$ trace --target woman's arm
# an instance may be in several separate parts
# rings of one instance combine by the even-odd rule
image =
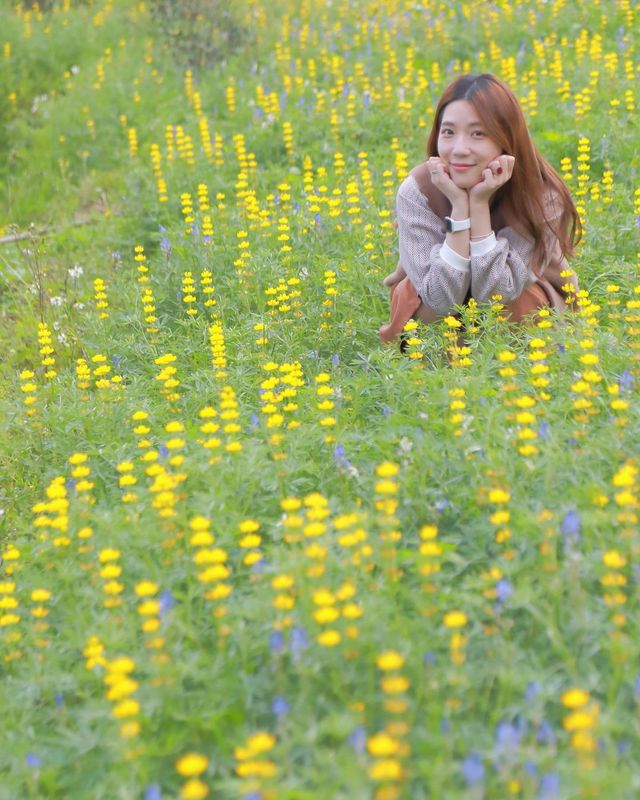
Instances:
[[[536,272],[542,265],[534,265],[533,260],[534,242],[519,234],[511,227],[506,227],[499,230],[496,235],[483,240],[476,244],[472,242],[471,253],[471,295],[479,302],[489,301],[496,295],[501,295],[503,302],[508,303],[518,298],[527,287],[536,280]],[[558,240],[552,229],[561,217],[562,209],[554,196],[550,193],[546,200],[545,212],[546,218],[551,225],[546,227],[545,241],[547,253],[554,259],[563,260]],[[473,211],[472,213],[472,234],[473,232]]]
[[[413,177],[408,176],[398,190],[396,201],[396,210],[399,238],[400,261],[424,304],[440,316],[451,313],[456,305],[463,305],[469,286],[471,277],[469,259],[460,254],[456,249],[463,249],[453,239],[453,246],[445,240],[449,237],[466,235],[468,240],[468,231],[447,235],[443,221],[431,209],[426,198],[420,191]]]

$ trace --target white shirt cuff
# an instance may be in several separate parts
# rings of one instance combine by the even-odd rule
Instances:
[[[497,246],[497,241],[494,231],[486,238],[476,242],[472,241],[470,243],[470,253],[472,257],[485,255]]]
[[[446,241],[441,245],[440,256],[445,263],[457,270],[466,273],[470,271],[470,258],[465,258],[453,250]]]

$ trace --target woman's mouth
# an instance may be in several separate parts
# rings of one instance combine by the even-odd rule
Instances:
[[[463,172],[470,169],[475,165],[471,164],[462,164],[450,163],[449,166],[456,171]]]

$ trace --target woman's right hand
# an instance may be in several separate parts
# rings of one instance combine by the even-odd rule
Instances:
[[[469,195],[466,189],[458,187],[452,180],[443,160],[438,157],[430,157],[427,161],[427,165],[430,172],[431,180],[434,186],[440,190],[447,198],[453,206],[469,204]]]

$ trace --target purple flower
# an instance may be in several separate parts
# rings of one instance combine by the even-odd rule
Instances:
[[[276,717],[280,718],[289,713],[290,707],[286,700],[280,696],[276,696],[273,701],[271,708],[272,712]]]
[[[425,664],[434,664],[436,661],[436,656],[435,652],[431,651],[426,651],[423,656],[423,660]]]
[[[384,406],[382,409],[382,414],[386,419],[391,413],[391,408],[388,406]]]
[[[561,524],[560,530],[568,539],[579,539],[581,525],[580,521],[580,517],[578,513],[575,509],[570,509],[566,514]]]
[[[174,606],[176,602],[174,597],[171,591],[167,589],[163,591],[160,595],[159,600],[159,615],[162,619]]]
[[[121,361],[121,356],[113,356],[112,359],[112,364],[115,366],[119,366],[119,365]]]
[[[64,696],[60,693],[56,693],[54,696],[54,701],[57,709],[61,709],[64,705]]]
[[[250,430],[256,430],[259,426],[259,418],[255,413],[251,415],[251,419]]]
[[[364,754],[366,746],[366,734],[364,726],[358,725],[353,731],[348,738],[348,743],[358,755]]]
[[[146,787],[144,796],[144,800],[161,800],[162,796],[161,791],[159,784],[152,784]]]
[[[35,769],[39,767],[42,763],[42,761],[34,752],[30,752],[26,754],[25,761],[28,766]]]
[[[164,236],[160,243],[160,248],[162,252],[166,255],[170,255],[172,249],[170,240]]]
[[[75,490],[76,482],[74,478],[71,478],[66,481],[65,485],[67,492],[71,492]]]
[[[316,226],[320,226],[321,224],[321,216],[319,212],[315,214],[314,219],[314,223]]]
[[[540,744],[553,744],[556,738],[551,725],[547,720],[543,720],[536,733],[536,741]]]
[[[290,649],[294,660],[298,660],[302,651],[308,647],[309,642],[305,628],[301,627],[293,627],[291,631],[290,642]]]
[[[333,450],[333,458],[335,462],[340,462],[344,459],[346,451],[344,446],[338,443]]]
[[[259,792],[251,791],[243,796],[243,800],[262,800],[263,796]]]
[[[474,753],[470,753],[464,760],[462,764],[462,773],[467,783],[468,787],[470,787],[482,781],[484,777],[485,771],[481,757]]]
[[[624,755],[630,750],[631,746],[630,740],[622,739],[616,743],[616,750],[619,755]]]
[[[496,731],[496,746],[500,749],[515,749],[519,745],[520,739],[520,732],[516,726],[511,723],[502,721],[497,724]]]
[[[555,773],[549,773],[541,777],[538,796],[539,800],[555,800],[558,796],[560,789],[560,781],[559,776]]]
[[[284,639],[281,631],[275,631],[270,634],[269,640],[269,648],[271,653],[278,653],[283,649],[284,645]]]
[[[537,433],[539,438],[543,440],[549,440],[551,437],[549,424],[546,422],[541,422],[538,428]]]
[[[640,697],[640,672],[636,677],[634,683],[634,693],[636,697]]]
[[[339,354],[335,353],[334,355],[333,353],[331,360],[332,360],[332,364],[336,366],[340,364],[340,358]]]
[[[525,770],[528,774],[532,776],[536,776],[538,772],[538,768],[536,764],[528,759],[524,765]]]
[[[169,455],[170,452],[168,448],[164,445],[159,445],[158,448],[158,453],[161,459],[166,459]]]
[[[442,513],[448,508],[452,506],[452,502],[447,499],[441,499],[436,501],[435,505],[435,509],[438,513]]]
[[[619,381],[619,385],[621,389],[630,390],[633,388],[634,379],[632,374],[628,370],[624,370],[620,376]]]
[[[496,588],[497,598],[500,603],[506,602],[512,595],[514,591],[514,588],[511,582],[507,578],[503,578],[498,581]]]
[[[540,689],[539,685],[536,681],[532,681],[528,683],[525,693],[525,700],[529,701],[539,694]]]

